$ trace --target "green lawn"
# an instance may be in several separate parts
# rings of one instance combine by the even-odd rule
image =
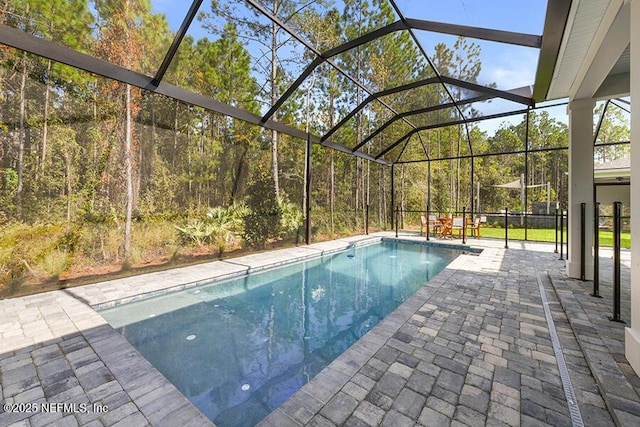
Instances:
[[[540,241],[555,242],[555,229],[528,229],[527,234],[527,240]],[[481,237],[499,238],[504,239],[505,233],[504,228],[481,227]],[[609,246],[613,246],[613,233],[609,231],[600,231],[600,238],[599,242],[601,247]],[[524,240],[524,228],[515,228],[513,229],[509,229],[508,234],[509,240]],[[630,247],[630,233],[623,232],[621,235],[621,247],[629,249]],[[564,239],[566,242],[566,233]]]

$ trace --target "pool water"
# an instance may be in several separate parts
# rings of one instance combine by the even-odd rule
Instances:
[[[252,426],[276,408],[416,291],[460,254],[459,250],[423,245],[384,241],[308,261],[209,285],[205,285],[107,309],[100,312],[122,335],[194,404],[218,426]]]

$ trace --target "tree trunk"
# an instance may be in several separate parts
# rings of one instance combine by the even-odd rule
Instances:
[[[185,147],[187,154],[187,173],[188,179],[187,186],[188,192],[186,200],[190,203],[193,195],[193,179],[191,174],[192,172],[191,168],[192,166],[191,143],[191,128],[187,125],[186,136],[186,147]],[[190,105],[188,108],[188,115],[190,119],[192,110]]]
[[[308,135],[310,132],[310,102],[311,92],[314,86],[315,86],[316,74],[317,73],[313,72],[312,79],[311,83],[307,89],[306,96],[306,104],[305,131]],[[306,183],[307,175],[307,163],[306,158],[312,154],[307,152],[307,146],[309,145],[305,144],[304,174],[304,181],[302,199],[302,207],[303,217],[306,223],[307,219],[306,215],[307,211],[307,187]]]
[[[143,164],[144,146],[143,142],[144,138],[141,137],[139,141],[138,153],[137,166],[137,173],[135,176],[135,180],[133,188],[133,199],[138,200],[142,183],[142,177],[144,170]]]
[[[334,234],[334,215],[335,193],[335,180],[334,157],[334,150],[330,149],[330,215],[330,237],[333,238]],[[334,105],[335,99],[332,91],[329,89],[329,128],[332,129],[334,125]]]
[[[457,149],[457,153],[458,159],[457,157],[456,178],[456,195],[455,210],[459,212],[460,189],[460,165],[461,161],[460,157],[461,145],[461,126],[458,126],[458,134]]]
[[[231,198],[230,203],[234,203],[235,201],[239,199],[240,191],[240,186],[244,172],[245,157],[248,151],[248,147],[244,146],[241,152],[237,161],[237,165],[234,178],[233,180]]]
[[[367,211],[370,201],[370,162],[366,160],[366,171],[364,179],[365,183],[364,188],[365,186],[365,192],[363,208],[363,215],[364,229],[366,233],[367,222],[368,218],[367,217]],[[367,154],[370,154],[370,146],[367,146]]]
[[[126,212],[125,225],[124,248],[124,257],[125,261],[129,260],[131,249],[131,228],[133,205],[134,200],[133,193],[133,173],[132,156],[133,158],[132,147],[131,98],[131,87],[127,83],[126,87],[125,106],[125,112],[126,116],[125,123],[125,163],[126,185]]]
[[[278,133],[276,130],[272,130],[272,170],[274,182],[274,187],[275,197],[278,198],[280,194],[279,186],[278,169],[279,171],[278,162]]]
[[[330,235],[333,239],[335,225],[334,221],[335,207],[335,174],[334,155],[334,151],[332,148],[330,151]]]
[[[449,200],[449,204],[448,208],[451,209],[454,205],[455,197],[454,186],[455,186],[453,170],[453,160],[449,160]],[[451,132],[451,128],[449,128],[449,157],[452,158],[453,156],[453,136]]]
[[[158,156],[157,134],[156,111],[156,107],[155,98],[151,98],[151,121],[152,119],[151,127],[150,156],[149,165],[147,187],[152,180],[154,176],[156,163]]]
[[[171,169],[172,174],[175,173],[176,156],[178,145],[178,121],[179,105],[179,101],[175,100],[173,131],[173,146],[171,164]]]
[[[71,221],[72,203],[72,167],[73,157],[70,150],[69,143],[67,142],[64,156],[65,162],[66,188],[67,198],[67,213],[66,217],[67,221]]]
[[[18,207],[21,217],[22,215],[23,185],[24,163],[24,156],[26,132],[25,128],[26,114],[26,89],[27,65],[26,52],[23,52],[22,59],[22,68],[19,94],[19,123],[18,160],[17,169],[18,179],[16,193]]]
[[[384,211],[384,207],[386,204],[386,189],[384,173],[384,168],[380,167],[379,170],[379,183],[378,206],[378,226],[382,227],[383,221],[386,223],[386,211]]]
[[[272,22],[271,27],[271,105],[274,105],[278,99],[277,74],[277,42],[278,26]],[[272,130],[271,134],[272,140],[272,170],[274,182],[274,190],[276,199],[280,196],[279,182],[278,151],[278,133],[276,130]],[[273,15],[277,16],[279,5],[279,1],[273,1]],[[277,121],[278,117],[277,110],[272,117],[272,121]]]
[[[360,178],[362,174],[361,171],[362,165],[360,157],[356,157],[356,173],[354,178],[355,188],[355,203],[354,210],[356,218],[357,219],[357,214],[360,204]],[[356,119],[356,144],[360,144],[362,138],[361,119],[361,115],[359,112]],[[360,105],[361,101],[361,90],[358,86],[357,93],[356,105]],[[360,81],[360,53],[358,49],[358,66],[357,71],[358,81]],[[357,220],[355,225],[357,226]]]
[[[441,158],[441,148],[442,136],[442,132],[441,128],[438,128],[437,134],[438,140],[438,158]],[[442,163],[440,160],[437,164],[438,166],[437,173],[437,177],[439,185],[442,185],[443,181],[442,179],[441,172],[442,168],[441,167]],[[444,206],[442,206],[442,197],[438,197],[439,203],[438,210],[441,211],[443,210]],[[440,194],[443,194],[444,189],[440,188]]]
[[[52,61],[48,59],[47,64],[46,80],[45,93],[44,103],[43,122],[43,127],[42,142],[40,164],[40,174],[44,176],[46,157],[47,152],[48,132],[48,124],[49,106],[50,92],[51,88],[50,85],[51,79]]]
[[[535,158],[535,154],[529,154],[531,166],[530,164],[530,176],[528,179],[528,185],[536,185],[536,180],[535,175],[536,177],[535,169],[536,165]]]
[[[12,135],[8,131],[5,137],[0,138],[2,145],[0,148],[0,168],[6,168],[10,167],[11,161],[10,156],[7,154],[10,152],[12,143],[11,139]],[[4,196],[8,192],[8,182],[6,173],[0,173],[0,182],[1,180],[0,190]],[[3,67],[0,67],[0,82],[4,82],[5,76],[7,70]],[[5,25],[7,14],[3,12],[0,16],[0,24]],[[5,0],[3,6],[3,10],[8,10],[9,0]]]
[[[427,166],[428,169],[427,174],[428,172],[427,181],[427,206],[431,206],[431,178],[432,180],[431,171],[431,161],[428,161]],[[432,158],[431,149],[431,138],[432,134],[430,131],[428,134],[428,144],[427,148],[428,158]]]
[[[406,210],[405,201],[405,168],[403,163],[401,166],[401,170],[400,195],[400,207],[401,211],[400,215],[401,221],[401,227],[404,228]]]

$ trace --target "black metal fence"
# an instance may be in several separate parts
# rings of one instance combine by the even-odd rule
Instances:
[[[555,242],[555,253],[559,252],[560,260],[568,259],[568,218],[567,211],[555,210],[554,214],[534,214],[518,212],[509,212],[507,208],[499,212],[468,212],[465,208],[461,211],[455,211],[405,210],[395,207],[393,225],[397,236],[400,231],[415,231],[425,235],[426,240],[430,238],[429,215],[439,218],[448,217],[457,217],[468,218],[464,223],[464,228],[470,225],[471,215],[481,218],[481,225],[484,231],[479,233],[486,237],[500,238],[504,235],[505,248],[509,248],[509,240]],[[614,202],[611,215],[603,215],[600,203],[595,202],[593,212],[593,242],[587,242],[585,238],[588,221],[586,217],[586,203],[581,204],[579,224],[575,230],[580,233],[580,278],[585,281],[586,273],[586,253],[593,251],[593,287],[592,296],[600,298],[600,248],[604,246],[613,247],[613,256],[612,291],[613,299],[611,320],[621,322],[621,263],[622,235],[630,233],[630,215],[624,216],[621,202]],[[603,244],[602,234],[607,234],[607,243]],[[463,244],[467,236],[467,230],[463,230]],[[630,246],[630,236],[626,236],[627,241],[624,246]],[[611,211],[608,207],[605,212]]]
[[[612,295],[613,299],[611,320],[621,322],[621,263],[622,235],[630,233],[630,215],[623,216],[622,202],[614,202],[611,215],[602,215],[600,204],[595,202],[593,212],[593,241],[588,243],[585,238],[588,221],[586,217],[586,204],[581,204],[579,226],[575,230],[580,233],[580,278],[585,281],[586,273],[586,253],[593,251],[593,287],[592,296],[600,298],[600,248],[604,246],[613,247]],[[568,249],[569,233],[567,211],[556,210],[553,214],[535,214],[516,212],[510,212],[506,208],[499,212],[473,212],[473,217],[481,217],[482,235],[486,237],[500,238],[504,235],[505,248],[508,248],[510,240],[555,242],[555,253],[559,252],[560,260],[568,259]],[[426,239],[430,238],[429,215],[439,218],[448,217],[457,217],[468,218],[464,223],[463,244],[467,236],[467,226],[471,225],[467,209],[456,211],[405,210],[395,207],[393,225],[397,236],[400,230],[420,232]],[[607,243],[603,244],[601,235],[607,234]],[[629,246],[631,237],[627,236],[628,241],[624,245]],[[536,233],[537,229],[544,233]],[[604,211],[609,213],[610,209]]]
[[[551,214],[534,214],[518,212],[511,212],[506,208],[499,212],[468,212],[466,208],[461,211],[447,211],[415,210],[405,210],[395,207],[393,225],[397,237],[400,230],[419,232],[427,239],[434,236],[429,227],[429,215],[437,218],[452,217],[468,218],[464,223],[463,244],[467,236],[467,228],[472,220],[470,216],[481,218],[482,235],[486,237],[500,238],[504,235],[505,248],[508,248],[509,240],[555,242],[555,252],[559,254],[561,260],[568,259],[568,218],[567,211],[556,210]],[[626,236],[627,241],[623,246],[622,235],[630,233],[630,215],[623,216],[622,202],[614,202],[612,212],[608,206],[604,211],[611,215],[602,215],[601,203],[595,202],[593,212],[593,242],[587,242],[585,238],[588,221],[586,217],[586,204],[581,204],[579,223],[576,231],[580,233],[580,278],[585,281],[586,273],[586,253],[593,250],[593,287],[592,296],[600,298],[600,247],[605,246],[613,248],[613,269],[612,278],[613,312],[609,320],[621,322],[621,248],[630,246],[630,236]],[[607,242],[603,244],[603,234],[607,235]]]
[[[524,240],[554,242],[557,238],[552,230],[556,230],[559,226],[559,219],[555,212],[550,214],[536,214],[516,212],[511,212],[506,208],[498,212],[472,212],[464,208],[460,211],[403,210],[396,206],[394,213],[395,218],[393,222],[394,229],[406,231],[419,231],[424,232],[424,226],[421,217],[434,216],[438,218],[451,217],[460,217],[467,218],[464,226],[469,226],[476,217],[480,218],[482,231],[487,234],[486,237],[501,237],[505,232],[495,230],[508,229],[508,239],[515,240]],[[529,230],[546,230],[550,233],[537,233],[531,236]],[[563,213],[564,235],[566,237],[566,212]]]

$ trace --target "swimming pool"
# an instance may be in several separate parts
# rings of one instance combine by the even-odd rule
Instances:
[[[417,244],[384,241],[292,265],[121,305],[100,312],[125,338],[193,403],[219,427],[254,425],[276,408],[459,255],[461,250]]]

